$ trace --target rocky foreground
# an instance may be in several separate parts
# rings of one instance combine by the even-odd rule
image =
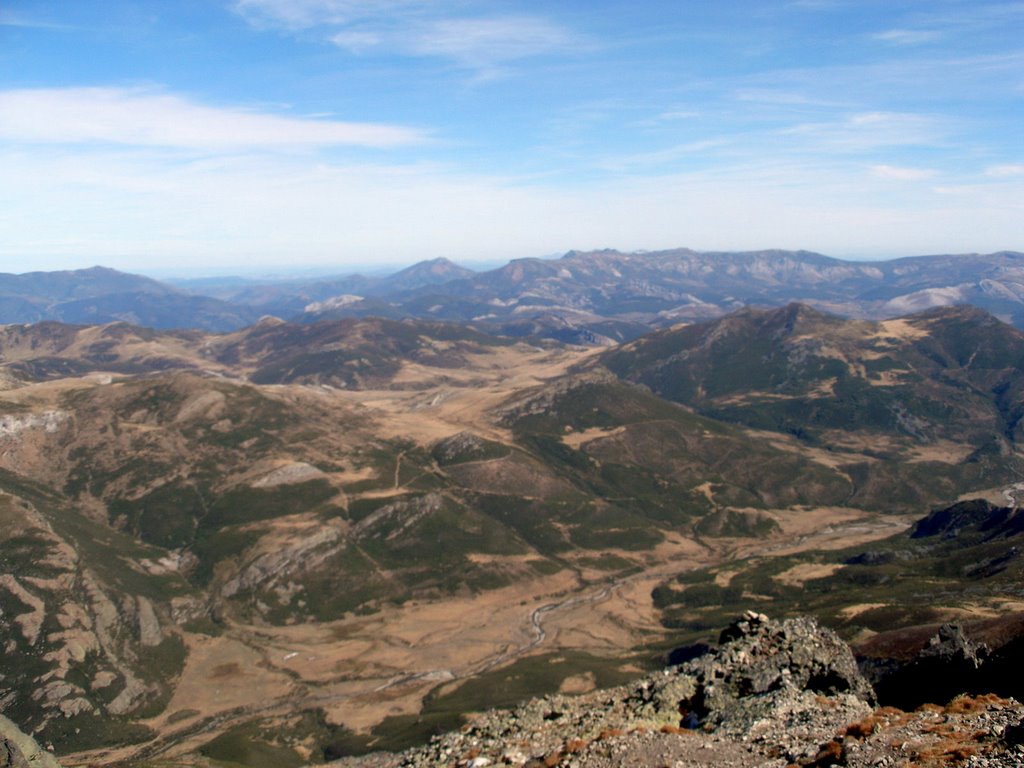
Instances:
[[[776,621],[750,611],[723,632],[718,649],[625,686],[576,697],[546,696],[509,711],[493,711],[474,717],[462,730],[434,738],[428,745],[399,754],[380,754],[344,759],[333,765],[355,768],[411,768],[419,766],[457,766],[461,768],[513,765],[527,768],[641,766],[653,768],[829,766],[1024,766],[1024,704],[992,695],[964,695],[940,704],[925,704],[910,712],[878,704],[873,689],[858,669],[852,651],[834,633],[805,618]]]

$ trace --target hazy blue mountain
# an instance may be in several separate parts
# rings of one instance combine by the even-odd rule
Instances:
[[[229,303],[215,298],[188,294],[153,279],[102,267],[81,270],[0,275],[0,323],[29,323],[51,320],[80,324],[102,324],[120,321],[158,329],[193,328],[214,331],[233,330],[250,324],[260,317],[254,309]]]
[[[720,317],[747,305],[770,307],[797,301],[842,316],[871,319],[895,317],[936,307],[971,304],[1019,327],[1024,327],[1024,254],[1014,252],[910,257],[888,261],[845,261],[806,251],[701,252],[676,249],[656,252],[572,251],[557,259],[520,258],[496,269],[478,273],[441,258],[418,263],[388,276],[349,275],[315,280],[262,280],[230,278],[177,282],[179,287],[107,269],[0,276],[0,322],[33,322],[49,318],[89,324],[121,320],[157,328],[190,327],[212,330],[237,330],[266,314],[304,322],[351,317],[415,318],[470,323],[491,333],[547,338],[590,344],[612,344],[637,338],[649,328]]]
[[[559,259],[517,259],[498,269],[390,294],[382,290],[344,292],[371,297],[375,301],[325,300],[307,309],[302,319],[382,314],[474,322],[498,331],[512,319],[517,324],[538,318],[559,319],[552,327],[571,325],[581,337],[589,333],[601,336],[594,326],[612,320],[658,327],[681,321],[719,317],[744,305],[780,306],[796,300],[840,315],[878,319],[897,316],[938,306],[974,304],[1016,325],[1024,325],[1024,254],[1012,252],[914,257],[881,262],[839,260],[812,252],[771,250],[739,253],[701,253],[684,248],[657,252],[627,253],[611,250],[584,252],[572,251]],[[541,327],[540,335],[552,335]]]

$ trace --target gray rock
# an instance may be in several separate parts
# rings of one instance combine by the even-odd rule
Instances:
[[[0,768],[61,768],[59,763],[54,757],[44,750],[29,736],[21,731],[16,724],[0,714]]]
[[[534,699],[511,711],[484,713],[460,731],[437,737],[428,745],[395,757],[394,766],[467,765],[482,758],[496,765],[569,764],[577,759],[568,748],[592,749],[614,763],[617,749],[633,750],[632,741],[646,734],[652,750],[665,734],[698,733],[702,739],[720,735],[730,741],[730,751],[770,750],[793,759],[815,756],[820,744],[832,738],[838,729],[869,714],[875,694],[859,672],[850,649],[833,633],[808,619],[774,621],[750,611],[723,633],[721,646],[700,657],[646,677],[630,685],[576,697],[555,695]]]

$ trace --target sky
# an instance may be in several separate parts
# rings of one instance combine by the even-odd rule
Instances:
[[[1024,2],[973,0],[673,0],[0,0],[0,272],[105,267],[177,275],[401,265],[441,256],[469,264],[606,247],[629,251],[684,247],[700,250],[807,249],[849,259],[1024,249]]]

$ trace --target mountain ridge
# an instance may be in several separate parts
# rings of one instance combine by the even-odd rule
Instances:
[[[1024,328],[1024,254],[1012,251],[978,254],[914,256],[882,261],[842,260],[809,251],[766,250],[737,252],[704,252],[681,248],[633,253],[614,250],[572,251],[554,259],[520,258],[492,270],[477,273],[441,257],[415,264],[383,278],[354,275],[316,280],[226,283],[191,282],[189,292],[104,269],[83,274],[95,287],[86,298],[46,298],[60,288],[43,286],[47,279],[62,285],[72,273],[32,273],[32,280],[0,275],[0,322],[30,322],[47,318],[86,323],[123,319],[162,328],[190,326],[213,330],[236,330],[267,314],[304,322],[343,317],[413,317],[475,323],[492,333],[553,338],[588,344],[610,344],[637,337],[650,328],[722,316],[745,305],[778,306],[797,300],[835,314],[871,319],[894,317],[937,306],[971,303]],[[127,292],[116,287],[129,282],[135,287]],[[96,288],[105,278],[108,284],[102,291]]]

